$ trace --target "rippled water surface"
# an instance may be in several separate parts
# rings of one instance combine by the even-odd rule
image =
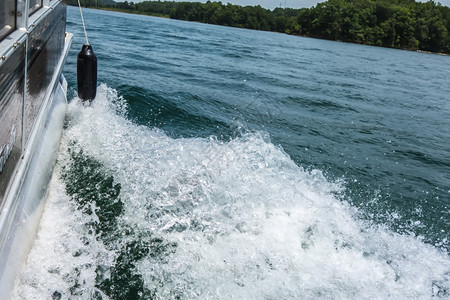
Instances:
[[[47,203],[38,236],[16,288],[14,297],[21,299],[302,299],[324,298],[351,299],[450,298],[450,100],[450,57],[349,44],[270,33],[110,12],[85,10],[89,39],[99,60],[99,85],[97,98],[90,106],[82,105],[76,95],[76,56],[84,40],[77,8],[69,7],[67,29],[77,36],[65,70],[71,91],[66,123]]]

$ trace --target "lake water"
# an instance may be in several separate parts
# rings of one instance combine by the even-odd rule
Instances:
[[[67,30],[75,34],[75,41],[65,69],[70,89],[70,101],[60,150],[38,236],[15,291],[16,299],[300,299],[387,299],[450,298],[450,57],[329,41],[150,17],[85,9],[84,13],[89,39],[99,60],[99,85],[97,97],[91,106],[81,104],[76,95],[76,57],[84,40],[78,8],[68,7]]]

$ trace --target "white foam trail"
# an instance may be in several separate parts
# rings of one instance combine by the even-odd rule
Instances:
[[[122,116],[126,113],[123,102],[112,89],[102,85],[92,106],[84,107],[76,100],[69,105],[70,124],[64,135],[59,156],[59,167],[69,162],[68,144],[74,140],[85,154],[100,161],[122,187],[120,196],[125,210],[118,222],[134,228],[137,233],[151,233],[179,246],[164,259],[149,255],[137,263],[147,287],[155,292],[158,299],[174,298],[177,294],[186,299],[304,299],[321,298],[344,299],[354,298],[369,299],[423,299],[435,296],[450,297],[450,260],[448,255],[412,236],[399,235],[381,227],[370,227],[353,217],[355,209],[346,203],[336,199],[334,194],[343,188],[338,184],[327,181],[320,171],[308,172],[299,167],[279,148],[270,143],[268,137],[258,133],[248,133],[229,142],[202,138],[173,139],[158,130],[136,125]],[[69,274],[76,268],[81,269],[80,291],[86,296],[94,294],[95,264],[113,265],[115,254],[85,232],[82,225],[88,217],[75,210],[58,179],[54,179],[48,204],[45,210],[38,239],[31,253],[16,292],[17,299],[42,299],[58,289],[65,299],[70,296],[70,287],[75,277]],[[86,238],[92,241],[88,246],[80,241]]]
[[[83,226],[89,217],[78,211],[65,193],[64,184],[57,178],[60,170],[56,170],[51,182],[51,187],[42,219],[40,225],[38,236],[28,257],[26,265],[14,293],[13,299],[49,299],[52,295],[57,296],[58,292],[66,300],[70,294],[71,287],[74,294],[86,299],[90,298],[81,295],[94,295],[95,273],[96,265],[103,264],[110,265],[113,261],[113,253],[106,251],[101,243],[97,242],[94,235],[87,232],[85,227]],[[78,282],[80,288],[72,289]]]

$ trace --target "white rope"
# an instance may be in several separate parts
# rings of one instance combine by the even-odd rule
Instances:
[[[85,25],[83,16],[81,7],[80,0],[78,0],[78,3],[80,11],[82,22],[84,32],[86,41],[86,45],[89,45],[87,34],[85,27]]]

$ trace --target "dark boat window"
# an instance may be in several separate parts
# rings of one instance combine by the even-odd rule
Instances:
[[[16,1],[14,0],[7,0],[5,1],[0,1],[0,41],[7,36],[10,32],[14,30],[16,26],[15,22],[16,10]]]
[[[29,15],[31,15],[35,12],[40,8],[42,7],[42,0],[30,0],[29,5]]]

